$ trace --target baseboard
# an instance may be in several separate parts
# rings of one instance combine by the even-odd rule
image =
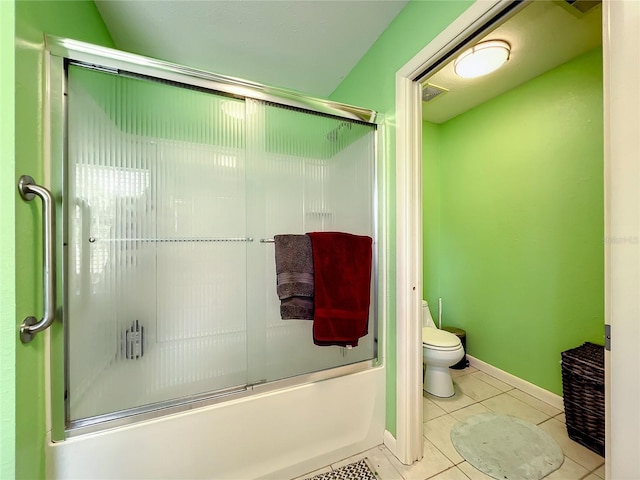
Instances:
[[[383,436],[383,442],[386,447],[392,452],[394,456],[398,457],[396,447],[397,447],[396,443],[396,439],[389,431],[385,429]]]
[[[469,361],[470,366],[472,366],[483,372],[488,374],[542,401],[551,405],[556,408],[564,411],[563,397],[551,392],[502,370],[467,354],[466,356]]]

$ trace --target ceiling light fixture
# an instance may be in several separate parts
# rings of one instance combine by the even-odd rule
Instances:
[[[507,42],[500,40],[493,40],[482,42],[463,52],[454,62],[454,70],[457,75],[463,78],[474,78],[482,76],[492,72],[499,68],[509,59],[510,53],[510,46]]]

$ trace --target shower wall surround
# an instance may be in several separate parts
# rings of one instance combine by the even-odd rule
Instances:
[[[372,304],[369,333],[354,350],[313,346],[310,321],[280,320],[273,245],[267,241],[277,234],[316,231],[342,231],[375,237],[375,125],[262,101],[130,75],[118,75],[73,64],[67,67],[68,154],[64,170],[66,179],[65,284],[67,427],[73,427],[236,390],[242,391],[251,386],[376,358],[375,300]]]

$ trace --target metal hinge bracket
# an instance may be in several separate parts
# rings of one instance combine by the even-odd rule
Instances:
[[[605,324],[605,350],[610,351],[611,349],[611,325],[607,324]]]

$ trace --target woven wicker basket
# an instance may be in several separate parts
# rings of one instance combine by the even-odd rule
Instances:
[[[604,369],[604,346],[586,342],[582,346],[562,352],[562,375],[563,393],[567,431],[570,438],[604,457],[605,449],[605,440]]]

